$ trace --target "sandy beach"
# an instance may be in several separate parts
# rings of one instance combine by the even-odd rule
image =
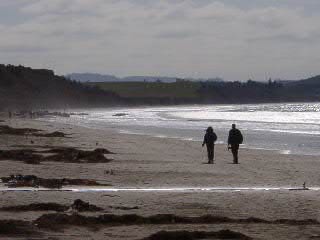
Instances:
[[[274,151],[240,149],[240,165],[232,165],[232,155],[227,150],[225,145],[216,145],[214,166],[206,164],[206,153],[200,142],[135,135],[119,134],[115,129],[93,129],[58,123],[23,119],[6,119],[0,124],[18,128],[40,129],[47,133],[58,131],[65,133],[67,137],[50,137],[0,134],[0,150],[25,149],[41,150],[62,147],[68,147],[91,151],[97,148],[104,148],[114,153],[104,155],[113,160],[109,162],[72,162],[44,161],[39,164],[29,164],[11,159],[0,160],[0,177],[7,177],[12,174],[35,175],[40,178],[67,178],[88,179],[96,181],[109,189],[137,189],[133,191],[116,191],[72,192],[52,190],[46,191],[1,191],[0,208],[38,203],[54,203],[70,206],[77,198],[104,209],[99,211],[79,212],[73,209],[60,213],[53,211],[17,211],[1,210],[0,220],[22,220],[21,225],[28,224],[34,228],[34,233],[0,233],[0,239],[184,239],[164,237],[149,237],[160,231],[183,231],[187,234],[197,231],[204,233],[229,230],[243,235],[226,238],[219,236],[191,237],[186,239],[320,239],[319,223],[320,219],[320,192],[319,157],[315,156],[282,155]],[[98,222],[102,215],[123,216],[129,214],[144,218],[136,221],[134,217],[129,221],[112,220]],[[37,219],[49,213],[54,214],[47,217],[53,221],[51,226],[42,226]],[[150,220],[149,217],[160,214],[171,214],[168,220]],[[206,190],[183,191],[182,188],[217,188],[217,190],[205,191]],[[289,190],[289,188],[300,188],[305,181],[310,190]],[[55,222],[59,215],[64,214],[64,221]],[[79,216],[87,216],[87,220],[78,220]],[[151,189],[167,189],[167,191],[157,191]],[[74,221],[68,220],[68,216],[73,216]],[[209,216],[207,223],[202,217]],[[73,186],[79,189],[86,186]],[[143,191],[138,189],[146,189],[150,191]],[[193,218],[188,220],[182,218]]]

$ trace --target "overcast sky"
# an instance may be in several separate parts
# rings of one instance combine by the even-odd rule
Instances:
[[[36,68],[51,68],[59,75],[74,72],[92,72],[114,74],[118,76],[139,75],[153,75],[202,78],[219,76],[227,80],[245,80],[249,78],[262,81],[267,78],[298,79],[320,74],[320,0],[314,0],[162,0],[0,0],[0,63],[20,64]]]

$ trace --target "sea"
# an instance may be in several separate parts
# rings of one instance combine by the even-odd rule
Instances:
[[[201,145],[205,131],[208,126],[212,126],[218,137],[217,144],[226,144],[228,133],[233,123],[242,131],[244,138],[244,143],[242,147],[256,149],[275,150],[282,154],[315,155],[320,155],[320,103],[281,103],[279,104],[239,104],[209,105],[195,105],[156,107],[105,108],[103,109],[81,110],[74,111],[70,118],[55,117],[50,119],[52,121],[58,121],[69,124],[98,129],[108,128],[112,128],[120,133],[146,135],[162,138],[175,138],[187,141],[197,141]]]

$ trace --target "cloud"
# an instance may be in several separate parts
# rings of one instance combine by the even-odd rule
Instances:
[[[180,40],[179,39],[191,38],[199,35],[202,32],[195,30],[183,29],[177,28],[179,29],[173,29],[165,31],[163,31],[160,33],[155,35],[156,38],[161,38],[176,39]]]
[[[9,9],[17,16],[14,24],[8,24],[0,19],[0,28],[2,35],[0,42],[1,62],[11,61],[37,67],[50,67],[61,73],[76,71],[88,71],[124,75],[135,74],[187,76],[196,77],[213,77],[217,75],[230,79],[246,79],[250,74],[264,79],[266,72],[274,72],[279,77],[297,78],[310,71],[315,72],[318,68],[314,62],[318,57],[320,48],[316,40],[320,34],[320,14],[307,10],[298,1],[290,5],[275,1],[253,0],[255,7],[248,7],[250,2],[231,4],[237,1],[181,0],[147,1],[143,0],[13,0],[3,0],[0,4],[3,9]],[[320,7],[320,3],[312,1],[312,8]],[[302,73],[296,73],[299,65],[309,67],[298,70]],[[287,60],[289,58],[299,59],[292,63]],[[292,48],[301,50],[292,52]]]

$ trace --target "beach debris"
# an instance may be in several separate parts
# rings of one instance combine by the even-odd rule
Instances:
[[[37,111],[33,112],[33,114],[35,117],[63,117],[68,118],[72,115],[77,116],[83,116],[90,115],[87,113],[75,113],[73,112],[69,113],[63,112],[59,112],[55,111],[57,112],[41,111]]]
[[[95,212],[96,211],[100,211],[104,209],[101,208],[96,206],[89,203],[90,202],[85,202],[80,199],[76,199],[72,205],[71,206],[72,209],[80,212],[89,211]]]
[[[229,230],[221,230],[216,232],[194,231],[161,231],[154,234],[148,237],[143,239],[144,240],[189,240],[208,239],[224,239],[245,240],[249,240],[254,239],[250,237],[241,233]]]
[[[121,196],[117,195],[106,194],[101,196],[105,197],[109,197],[114,198],[115,197],[119,198]]]
[[[90,114],[86,113],[69,113],[70,115],[83,116],[87,116]]]
[[[309,189],[306,187],[306,182],[304,182],[303,185],[303,189],[307,189],[305,190]]]
[[[105,169],[104,174],[109,175],[114,175],[114,170],[112,169],[108,169],[110,170],[106,170]]]
[[[121,210],[136,210],[140,208],[137,206],[132,207],[122,206],[111,206],[109,207],[114,209]]]
[[[37,111],[33,112],[34,117],[50,117],[48,116],[53,117],[64,117],[69,118],[71,114],[64,112],[57,112],[41,111]],[[75,115],[77,114],[72,114]]]
[[[115,113],[117,114],[113,114],[112,116],[119,117],[126,116],[130,114],[124,113]]]
[[[67,185],[88,186],[111,186],[108,184],[101,184],[94,180],[84,179],[70,179],[66,178],[58,179],[50,179],[40,178],[34,175],[23,175],[19,174],[17,175],[12,175],[9,177],[1,177],[2,182],[6,184],[9,187],[34,187],[55,188],[60,188],[63,186]]]
[[[297,191],[306,190],[310,190],[310,189],[306,187],[306,183],[305,181],[302,185],[302,188],[292,188],[288,190],[291,191]]]

